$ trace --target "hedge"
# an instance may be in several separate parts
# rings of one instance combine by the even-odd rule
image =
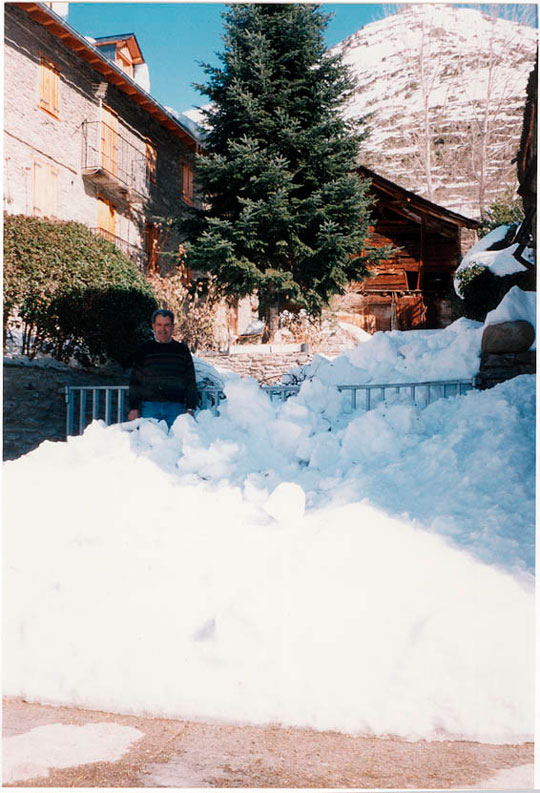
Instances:
[[[10,317],[18,316],[24,324],[24,352],[32,357],[39,351],[48,352],[60,361],[68,361],[73,357],[85,365],[101,363],[108,359],[127,366],[132,348],[143,339],[149,326],[150,315],[158,305],[152,288],[130,259],[111,243],[96,235],[82,224],[15,215],[4,214],[4,341]]]

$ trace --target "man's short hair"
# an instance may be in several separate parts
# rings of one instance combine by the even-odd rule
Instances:
[[[174,326],[174,315],[172,311],[165,309],[158,309],[152,313],[151,321],[152,325],[153,325],[157,316],[161,316],[166,317],[171,319],[171,322]]]

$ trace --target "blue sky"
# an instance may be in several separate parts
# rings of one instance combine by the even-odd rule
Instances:
[[[75,3],[71,1],[67,21],[81,34],[95,37],[134,32],[149,67],[151,84],[150,92],[161,104],[182,111],[207,102],[206,98],[192,87],[193,82],[206,82],[206,76],[197,61],[218,65],[215,53],[222,50],[223,23],[221,15],[226,6],[221,3],[191,2],[124,2],[120,3],[106,2]],[[385,5],[356,3],[323,3],[321,8],[335,14],[327,30],[327,44],[331,47],[366,24],[381,18]]]
[[[150,93],[163,105],[181,111],[206,103],[207,99],[193,88],[193,82],[206,83],[206,75],[197,62],[203,61],[215,65],[219,63],[216,53],[222,50],[223,21],[221,15],[227,6],[223,3],[201,2],[70,2],[67,21],[82,34],[95,37],[134,32],[150,70]],[[393,3],[381,4],[342,2],[338,3],[321,3],[321,7],[334,15],[326,31],[326,44],[331,47],[362,27],[396,10],[399,4]],[[515,19],[517,8],[524,12],[529,3],[497,4],[500,13]],[[528,18],[523,20],[530,25],[530,14],[525,14]],[[482,9],[487,11],[491,6],[483,4]],[[477,8],[477,4],[463,3]]]

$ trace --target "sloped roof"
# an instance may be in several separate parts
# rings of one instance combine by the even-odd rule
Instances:
[[[480,221],[465,216],[430,201],[402,187],[364,166],[360,166],[358,170],[360,174],[371,180],[373,187],[395,201],[396,205],[411,216],[418,215],[427,215],[457,226],[474,229],[480,226]]]
[[[129,33],[99,37],[94,37],[97,47],[101,46],[105,44],[112,44],[121,43],[128,47],[130,52],[133,64],[137,65],[145,62],[139,45],[136,37],[134,33]]]
[[[189,129],[185,126],[113,62],[61,17],[44,4],[40,3],[32,3],[16,2],[12,5],[24,11],[36,22],[41,25],[52,35],[61,40],[65,47],[76,53],[78,57],[90,64],[99,74],[103,76],[153,117],[164,127],[181,140],[191,151],[198,151],[200,147],[200,142]]]

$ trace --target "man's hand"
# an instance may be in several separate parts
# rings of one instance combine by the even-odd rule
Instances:
[[[128,414],[127,418],[128,422],[136,419],[140,417],[140,411],[137,409],[131,409]]]

